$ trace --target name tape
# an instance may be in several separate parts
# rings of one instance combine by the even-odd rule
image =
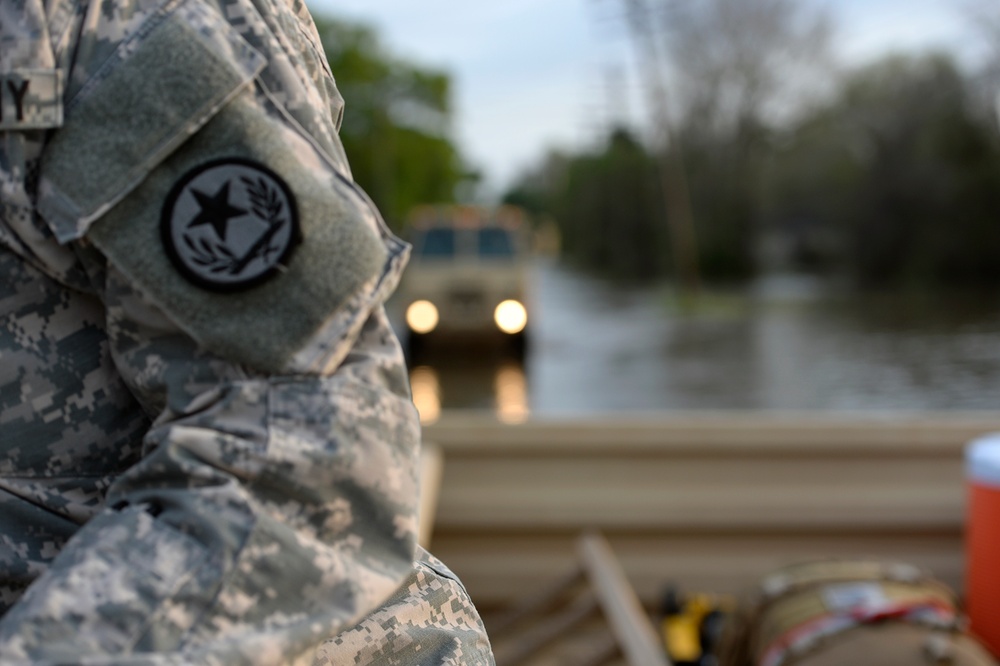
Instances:
[[[51,69],[16,69],[8,72],[0,72],[0,130],[52,129],[60,127],[63,122],[63,78],[61,70]]]

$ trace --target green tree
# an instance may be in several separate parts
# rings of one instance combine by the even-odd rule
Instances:
[[[518,204],[535,214],[551,214],[559,226],[564,255],[573,263],[614,278],[626,280],[648,280],[665,276],[669,268],[669,249],[662,198],[659,194],[655,160],[641,144],[623,130],[617,130],[610,135],[606,146],[597,151],[570,156],[551,154],[540,167],[525,174],[504,198],[505,202]]]
[[[991,130],[972,109],[968,84],[949,58],[939,56],[916,59],[888,59],[855,76],[845,91],[843,115],[864,147],[865,171],[856,196],[857,214],[851,218],[853,264],[859,279],[876,284],[895,282],[942,283],[996,281],[1000,276],[1000,226],[995,222],[1000,209],[1000,161]]]
[[[578,157],[559,151],[552,150],[543,158],[539,164],[526,170],[502,197],[502,203],[517,206],[524,210],[535,220],[545,216],[551,216],[563,196],[570,163]]]
[[[418,204],[449,203],[455,200],[457,185],[475,176],[465,165],[450,135],[451,117],[451,79],[447,73],[407,63],[387,53],[373,29],[327,17],[316,16],[316,25],[339,90],[347,102],[340,135],[356,181],[367,191],[392,226],[398,229],[411,208]]]
[[[666,2],[664,33],[675,79],[680,116],[677,131],[686,164],[699,250],[699,261],[707,278],[732,280],[750,277],[756,270],[756,240],[760,232],[761,176],[773,148],[774,129],[787,122],[791,110],[819,97],[823,84],[830,81],[830,23],[825,14],[814,12],[794,0],[706,0],[686,3]]]
[[[797,218],[817,222],[840,238],[837,257],[862,286],[987,284],[1000,282],[1000,226],[995,222],[1000,211],[1000,152],[992,122],[978,110],[970,83],[947,56],[933,55],[921,57],[892,56],[851,74],[833,105],[805,121],[789,138],[786,149],[776,157],[771,184],[772,214],[788,223]]]

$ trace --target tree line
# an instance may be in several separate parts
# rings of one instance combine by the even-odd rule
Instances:
[[[570,152],[550,152],[518,179],[502,199],[558,223],[565,258],[590,270],[627,280],[658,280],[675,275],[678,245],[671,232],[668,197],[685,196],[692,214],[696,265],[705,281],[741,281],[773,267],[845,275],[866,286],[1000,284],[1000,141],[993,92],[1000,89],[1000,12],[991,0],[973,6],[983,42],[995,56],[974,72],[959,66],[948,53],[898,54],[844,72],[831,54],[836,32],[829,18],[794,0],[706,0],[696,3],[646,0],[653,13],[640,23],[655,27],[669,81],[670,145],[623,127],[611,128],[597,147]],[[366,189],[394,229],[400,229],[409,211],[419,204],[450,203],[478,177],[451,136],[453,83],[448,73],[395,58],[370,27],[319,16],[317,27],[346,105],[341,135],[356,180]],[[664,191],[664,164],[683,164],[684,191]]]
[[[599,147],[572,153],[550,153],[516,182],[504,199],[557,221],[567,258],[587,268],[622,279],[649,280],[670,276],[674,269],[662,172],[664,151],[677,151],[684,170],[696,238],[696,260],[704,280],[742,281],[769,267],[845,275],[864,287],[1000,285],[1000,134],[992,97],[996,69],[966,71],[948,53],[896,54],[842,73],[830,57],[832,28],[826,16],[808,13],[795,0],[709,0],[676,6],[662,32],[672,69],[674,145],[657,146],[622,128],[613,128]]]

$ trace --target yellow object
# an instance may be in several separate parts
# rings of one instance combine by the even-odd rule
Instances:
[[[701,637],[703,625],[707,617],[715,611],[729,612],[733,604],[731,600],[725,598],[721,599],[709,594],[693,594],[685,598],[679,612],[667,615],[662,622],[663,639],[668,655],[674,663],[699,663],[704,653]]]
[[[700,620],[687,613],[679,615],[670,616],[665,619],[663,623],[664,638],[668,653],[673,662],[695,662],[701,657],[702,651],[700,639],[699,625]]]

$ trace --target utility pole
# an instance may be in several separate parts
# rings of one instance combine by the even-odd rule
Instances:
[[[697,244],[689,190],[681,150],[670,121],[667,87],[651,16],[646,0],[624,0],[628,23],[648,94],[648,106],[654,128],[660,175],[671,239],[672,253],[679,290],[683,299],[689,304],[697,297],[701,284],[697,253]]]
[[[609,65],[604,68],[604,92],[606,100],[606,111],[605,134],[609,136],[612,131],[624,126],[629,115],[629,110],[626,80],[626,73],[621,66]]]

